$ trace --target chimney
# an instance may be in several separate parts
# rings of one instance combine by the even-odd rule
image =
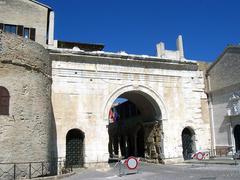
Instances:
[[[49,23],[48,38],[48,45],[49,45],[53,46],[54,44],[54,13],[55,12],[51,11],[49,13]]]
[[[177,51],[178,49],[179,53],[180,59],[184,59],[184,53],[183,44],[182,35],[179,35],[176,41]]]
[[[161,43],[157,44],[156,48],[157,46],[157,57],[163,57],[165,54],[165,46],[163,42],[159,42]]]

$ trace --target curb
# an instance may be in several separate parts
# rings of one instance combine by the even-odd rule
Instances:
[[[35,180],[49,180],[62,179],[68,177],[69,177],[76,174],[75,172],[73,172],[69,173],[60,175],[52,176],[45,177],[33,178]],[[26,179],[29,180],[31,179]]]
[[[230,165],[239,165],[239,162],[234,161],[230,162],[232,161],[229,162],[219,161],[186,161],[182,163],[191,164],[215,164]]]

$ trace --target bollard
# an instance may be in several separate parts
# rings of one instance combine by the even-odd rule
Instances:
[[[31,163],[29,163],[29,179],[31,179]]]
[[[14,162],[14,180],[16,179],[16,164]]]

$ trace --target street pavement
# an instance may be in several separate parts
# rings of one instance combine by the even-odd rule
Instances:
[[[183,164],[167,165],[155,164],[141,163],[140,165],[139,172],[133,171],[129,172],[126,168],[121,167],[121,174],[123,174],[123,169],[126,174],[119,176],[119,166],[114,167],[114,164],[112,164],[107,168],[96,168],[80,169],[76,170],[76,174],[72,176],[64,179],[67,180],[77,180],[81,179],[86,180],[105,180],[109,179],[114,180],[126,180],[124,179],[133,180],[240,180],[240,165],[216,164],[196,164],[198,163],[191,164],[181,163]],[[126,172],[131,173],[128,176]]]

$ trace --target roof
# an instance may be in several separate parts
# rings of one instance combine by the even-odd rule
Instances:
[[[103,50],[104,46],[103,44],[90,43],[86,43],[74,42],[60,41],[58,39],[57,43],[57,47],[59,48],[74,49],[72,48],[77,47],[82,50],[87,51],[99,51]]]
[[[35,0],[29,0],[37,4],[49,9],[51,10],[53,9],[49,6],[39,2]]]
[[[182,61],[177,60],[165,59],[158,57],[155,56],[141,55],[128,54],[124,52],[120,52],[114,53],[115,52],[96,51],[92,51],[76,50],[72,49],[60,48],[51,47],[50,49],[49,47],[50,53],[60,54],[71,55],[83,55],[99,57],[115,58],[119,58],[123,60],[135,60],[139,61],[156,62],[165,62],[173,64],[183,64],[196,65],[197,63],[197,61],[191,60],[186,60],[186,59]]]
[[[212,63],[207,70],[207,75],[215,65],[220,61],[221,61],[224,55],[229,52],[236,50],[240,51],[240,45],[228,45],[220,55],[217,59],[217,60]]]

